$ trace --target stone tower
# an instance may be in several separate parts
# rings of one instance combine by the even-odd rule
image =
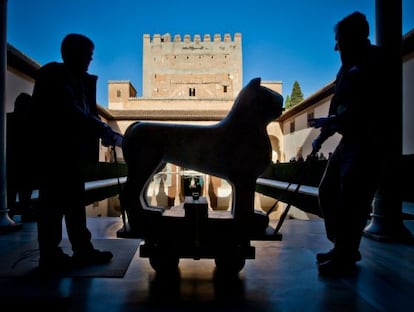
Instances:
[[[242,41],[240,33],[236,33],[233,41],[230,34],[225,34],[223,39],[220,34],[215,34],[213,40],[207,33],[201,41],[201,36],[196,34],[191,41],[190,35],[185,35],[183,39],[177,34],[173,39],[169,33],[162,35],[154,34],[152,40],[149,34],[144,34],[143,39],[143,98],[192,99],[234,99],[242,88]]]

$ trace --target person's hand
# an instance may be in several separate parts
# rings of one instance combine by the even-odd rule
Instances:
[[[111,145],[111,140],[109,136],[105,136],[101,138],[101,144],[105,147],[111,146],[112,144]]]
[[[328,123],[330,119],[330,117],[323,117],[319,118],[312,118],[308,120],[310,126],[316,128],[320,128],[325,127]]]
[[[114,140],[114,146],[122,147],[123,140],[123,136],[121,134],[117,133],[115,133]]]
[[[316,153],[320,150],[321,146],[320,138],[318,136],[317,138],[313,140],[312,145],[312,150],[311,154],[312,156],[316,155]]]
[[[104,135],[102,136],[101,141],[102,145],[106,147],[111,146],[115,146],[122,147],[123,137],[122,135],[114,131],[109,127],[107,127]]]

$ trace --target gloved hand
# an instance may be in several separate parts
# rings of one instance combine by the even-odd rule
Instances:
[[[313,140],[312,145],[312,150],[311,154],[312,156],[314,155],[320,150],[321,146],[321,141],[319,135],[317,138]]]
[[[102,145],[106,147],[111,146],[115,146],[122,147],[123,137],[122,135],[114,131],[108,126],[107,128],[106,126],[105,132],[101,139]]]
[[[114,142],[114,146],[122,147],[123,140],[123,136],[120,134],[116,132],[115,133]]]
[[[309,123],[311,127],[317,128],[321,128],[326,126],[331,119],[331,117],[323,117],[319,118],[312,118],[308,120]]]

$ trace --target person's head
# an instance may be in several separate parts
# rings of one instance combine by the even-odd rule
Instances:
[[[76,34],[72,33],[65,36],[61,44],[61,53],[63,61],[66,64],[76,73],[83,73],[87,72],[89,65],[92,60],[93,53],[94,49],[94,44],[92,40],[85,36],[80,34]]]
[[[358,51],[367,46],[370,42],[368,38],[369,36],[369,25],[366,19],[365,15],[359,12],[355,12],[345,17],[336,24],[334,28],[336,44],[335,45],[335,50],[339,51],[340,53],[345,55],[355,53],[355,51]]]
[[[19,113],[27,113],[29,110],[31,105],[32,97],[28,93],[22,92],[16,97],[14,105],[14,112]]]

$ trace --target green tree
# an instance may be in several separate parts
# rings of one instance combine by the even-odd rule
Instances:
[[[287,95],[285,101],[285,108],[287,109],[291,107],[291,100],[289,95]]]
[[[304,98],[301,88],[298,81],[295,80],[293,86],[290,98],[290,107],[292,107],[301,102]]]

